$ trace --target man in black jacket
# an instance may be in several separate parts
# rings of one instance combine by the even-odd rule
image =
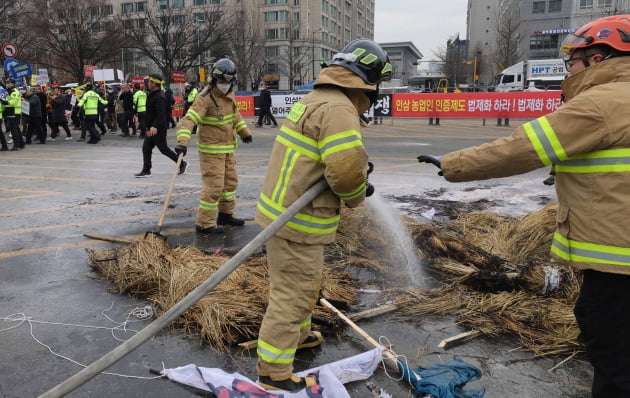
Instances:
[[[133,95],[131,92],[128,84],[123,84],[119,95],[117,101],[122,104],[122,108],[119,107],[117,111],[117,121],[122,133],[120,136],[125,137],[130,137],[129,130],[131,126],[135,135],[135,125],[132,120],[133,114]]]
[[[152,165],[151,160],[153,147],[157,146],[161,153],[168,157],[176,163],[178,159],[178,155],[168,147],[167,140],[167,131],[168,123],[166,115],[166,98],[162,89],[163,80],[161,76],[156,74],[150,74],[148,80],[148,87],[150,91],[147,97],[146,108],[146,125],[147,129],[143,144],[143,167],[140,173],[134,175],[138,178],[145,178],[151,176],[151,169]],[[188,163],[182,160],[180,167],[179,174],[184,174]]]
[[[172,108],[175,103],[175,99],[174,98],[173,93],[169,86],[164,86],[165,90],[166,104],[166,110],[167,126],[173,129],[176,125],[176,123],[172,115]]]
[[[272,103],[271,94],[266,83],[262,83],[262,90],[260,94],[260,113],[258,121],[255,127],[262,127],[263,121],[266,117],[273,123],[274,127],[277,127],[277,123],[271,111],[271,107]]]

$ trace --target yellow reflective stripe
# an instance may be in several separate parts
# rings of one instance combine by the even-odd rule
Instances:
[[[201,200],[199,202],[199,208],[203,210],[213,211],[218,209],[218,202],[209,202]]]
[[[548,165],[569,159],[565,152],[547,118],[543,116],[531,122],[525,123],[523,127],[539,158],[544,165]]]
[[[288,149],[285,154],[282,164],[277,182],[272,195],[276,203],[283,203],[289,183],[290,178],[294,169],[296,163],[299,158],[298,152],[291,149]]]
[[[313,139],[306,137],[298,132],[285,126],[282,126],[276,138],[276,141],[288,147],[309,158],[318,162],[321,162],[321,158],[317,141]]]
[[[198,125],[201,119],[200,115],[195,111],[193,109],[189,109],[186,114],[185,116],[187,116],[197,125]]]
[[[555,171],[567,173],[594,173],[617,172],[630,172],[630,149],[623,149],[615,149],[596,151],[590,153],[574,156],[565,161],[561,162],[555,166]]]
[[[234,128],[237,133],[243,129],[247,127],[247,124],[243,121],[242,120],[236,124]]]
[[[340,216],[338,215],[328,218],[322,218],[299,213],[298,212],[286,225],[290,228],[299,231],[316,235],[322,235],[334,233],[338,227]],[[274,220],[287,209],[274,202],[269,198],[265,194],[261,193],[257,208],[260,212],[269,218]]]
[[[362,196],[365,192],[366,188],[366,183],[364,182],[354,191],[350,193],[344,194],[339,193],[335,192],[335,194],[345,201],[351,200],[357,197],[358,197]]]
[[[197,147],[199,152],[211,154],[218,154],[235,153],[235,144],[228,144],[214,145],[204,144],[197,142]]]
[[[568,261],[577,262],[585,262],[626,266],[630,266],[630,248],[621,247],[582,242],[569,239],[556,232],[552,244],[551,251],[560,257]]]
[[[227,201],[233,200],[235,197],[235,195],[236,191],[230,191],[228,192],[222,192],[221,197],[222,200]]]
[[[236,118],[236,114],[232,113],[232,114],[225,115],[221,117],[215,116],[208,116],[201,118],[200,124],[201,123],[202,124],[218,126],[216,125],[224,125],[233,123]]]
[[[259,358],[268,363],[279,364],[289,364],[293,362],[295,354],[297,347],[290,348],[283,350],[272,345],[258,338],[258,344],[257,353]]]
[[[191,131],[187,129],[181,129],[177,131],[177,140],[179,140],[181,138],[186,138],[191,139]]]
[[[327,137],[319,143],[319,151],[324,161],[326,160],[326,157],[338,152],[352,148],[362,146],[362,138],[360,133],[355,130],[350,130],[338,133],[337,133]]]
[[[304,321],[300,323],[300,328],[304,328],[310,326],[312,323],[312,315],[309,315]]]

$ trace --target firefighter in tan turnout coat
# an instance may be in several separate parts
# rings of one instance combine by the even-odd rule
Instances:
[[[252,136],[249,129],[239,113],[232,90],[237,74],[235,64],[230,60],[225,58],[217,61],[212,68],[209,85],[198,95],[184,117],[177,125],[177,145],[174,152],[186,154],[191,138],[191,131],[197,125],[197,147],[199,154],[203,185],[196,220],[196,231],[208,233],[221,233],[224,225],[240,226],[244,224],[243,220],[233,217],[236,202],[237,174],[235,158],[235,151],[237,144],[235,132],[244,143],[252,143]]]
[[[630,15],[618,15],[598,19],[586,24],[567,36],[561,48],[569,75],[561,86],[567,102],[552,113],[521,125],[511,136],[491,143],[446,154],[442,159],[421,154],[419,161],[432,163],[441,168],[443,176],[450,181],[467,181],[514,175],[552,165],[559,205],[556,221],[557,226],[551,246],[552,256],[558,261],[583,270],[583,282],[574,310],[588,358],[594,368],[592,394],[593,398],[614,397],[630,397],[630,341],[628,334],[630,324],[630,230],[627,225],[630,212],[630,98]]]
[[[296,349],[318,346],[323,340],[321,333],[311,331],[311,314],[319,294],[323,264],[323,245],[333,242],[339,220],[342,201],[349,207],[355,207],[373,192],[373,187],[367,183],[367,154],[362,143],[360,115],[376,100],[379,82],[391,76],[391,66],[385,52],[371,40],[360,39],[352,42],[333,58],[332,64],[323,70],[315,82],[315,90],[293,106],[278,134],[272,152],[269,166],[257,208],[256,221],[265,228],[309,188],[324,177],[331,188],[315,199],[290,220],[266,245],[270,277],[270,298],[258,337],[258,366],[259,384],[267,389],[295,391],[317,383],[312,377],[299,378],[292,372]]]

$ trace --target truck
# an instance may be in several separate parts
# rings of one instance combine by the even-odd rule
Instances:
[[[563,59],[544,59],[542,60],[528,60],[519,62],[504,69],[495,79],[494,91],[498,92],[525,91],[560,90],[560,86],[566,75],[564,63]]]

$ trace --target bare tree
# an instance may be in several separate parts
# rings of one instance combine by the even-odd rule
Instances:
[[[36,57],[37,52],[33,45],[37,36],[30,25],[39,11],[29,2],[2,1],[0,4],[0,35],[3,43],[11,43],[15,45],[19,52],[17,55],[21,61],[37,61]]]
[[[228,36],[229,47],[231,48],[232,60],[235,62],[239,76],[238,85],[238,90],[247,90],[249,81],[251,91],[257,90],[263,77],[263,74],[266,69],[265,48],[266,40],[264,36],[264,32],[257,23],[256,16],[244,7],[236,12],[236,18],[239,22]]]
[[[494,27],[497,34],[497,49],[496,56],[494,60],[499,71],[519,61],[520,54],[518,44],[520,39],[519,35],[520,25],[520,16],[519,7],[509,7],[507,8],[498,10],[494,18]]]
[[[309,73],[309,65],[311,61],[310,41],[300,37],[300,26],[299,22],[293,21],[288,26],[288,44],[286,58],[286,65],[289,81],[289,89],[292,90],[295,85],[300,85],[304,83]]]
[[[33,43],[32,47],[41,54],[47,54],[47,58],[39,60],[43,65],[61,70],[79,82],[85,82],[84,65],[91,65],[102,67],[107,63],[113,62],[119,53],[119,45],[121,38],[120,30],[113,16],[112,4],[103,0],[85,0],[78,2],[71,0],[33,0],[38,11],[36,20],[30,22],[30,28],[37,33],[38,40]]]
[[[198,68],[210,63],[215,59],[229,55],[229,46],[225,43],[232,30],[233,23],[230,16],[223,12],[221,6],[213,5],[195,8],[195,13],[191,14],[189,9],[168,7],[162,8],[155,2],[147,2],[147,7],[144,13],[140,16],[124,13],[123,18],[124,30],[127,36],[126,46],[137,49],[145,56],[153,62],[163,75],[167,82],[170,82],[172,71],[185,71],[191,68]]]

